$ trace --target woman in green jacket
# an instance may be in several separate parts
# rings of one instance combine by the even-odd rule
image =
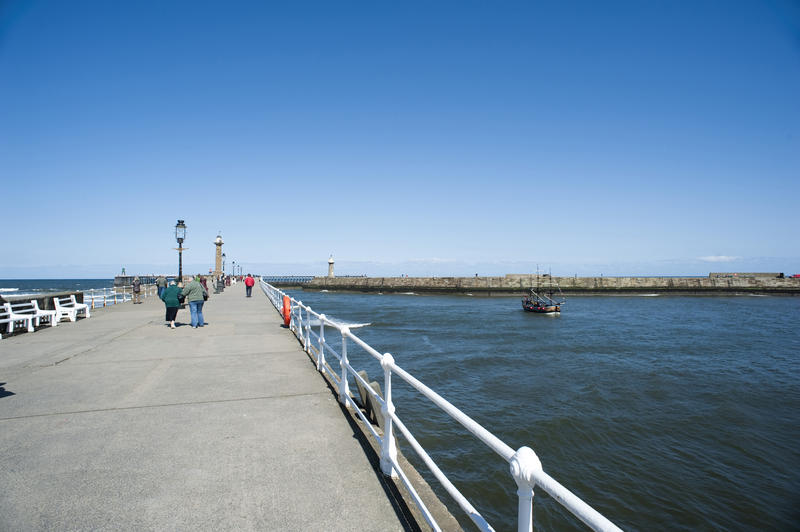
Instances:
[[[165,304],[166,308],[166,321],[170,322],[170,326],[173,330],[176,328],[175,323],[176,316],[180,306],[179,296],[182,296],[182,289],[176,285],[175,281],[171,281],[168,287],[163,292],[160,297]]]
[[[189,306],[191,315],[191,326],[194,328],[203,327],[205,323],[202,311],[205,298],[208,296],[207,291],[205,291],[199,281],[199,274],[183,288],[183,293]]]

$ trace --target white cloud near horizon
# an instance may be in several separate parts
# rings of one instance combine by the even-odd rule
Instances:
[[[741,257],[735,256],[715,255],[713,256],[709,256],[699,257],[699,261],[700,260],[704,262],[721,263],[728,262],[733,262],[741,259]]]

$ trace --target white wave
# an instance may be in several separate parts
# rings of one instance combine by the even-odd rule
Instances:
[[[16,292],[19,291],[19,288],[0,288],[0,293]]]
[[[41,293],[22,291],[24,292],[14,292],[6,293],[6,296],[15,299],[17,299],[25,297],[29,297],[33,298],[37,297],[41,297]]]
[[[330,290],[322,289],[324,290],[320,290],[320,293],[328,293],[329,291]]]
[[[651,294],[641,294],[638,296],[643,297],[659,297],[660,295],[661,294],[653,293]]]
[[[330,320],[332,321],[338,325],[343,326],[345,326],[352,329],[355,328],[359,328],[369,326],[372,324],[370,323],[359,323],[349,322],[337,320]]]
[[[365,327],[371,325],[371,323],[362,323],[350,322],[332,318],[326,316],[327,321],[332,322],[335,326],[342,327],[347,327],[352,329],[357,328]],[[312,318],[308,324],[312,327],[319,327],[321,322],[316,318]]]
[[[416,293],[412,292],[402,292],[404,293],[400,293],[400,295],[416,295]]]

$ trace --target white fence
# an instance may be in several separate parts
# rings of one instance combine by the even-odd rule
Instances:
[[[91,289],[83,291],[83,301],[90,306],[91,309],[108,306],[132,300],[132,286],[122,286],[115,288]],[[140,287],[140,295],[144,298],[151,296],[157,295],[157,287],[154,285],[146,285],[142,284]]]
[[[532,532],[533,488],[538,486],[550,495],[564,507],[591,528],[598,531],[619,531],[619,528],[544,472],[540,460],[530,447],[522,447],[516,451],[406,371],[396,365],[390,353],[381,354],[351,332],[347,326],[333,322],[296,299],[290,297],[291,305],[290,328],[302,343],[305,350],[315,358],[318,371],[329,374],[332,380],[338,384],[339,401],[356,412],[379,444],[381,450],[380,463],[384,475],[400,478],[431,527],[438,531],[439,527],[398,463],[394,432],[398,430],[442,485],[480,530],[488,531],[495,530],[450,481],[395,413],[392,397],[392,375],[397,376],[435,404],[484,444],[509,463],[510,473],[518,488],[518,532]],[[347,350],[350,340],[379,361],[384,372],[384,399],[379,396],[348,362]],[[349,393],[349,376],[359,382],[381,407],[385,423],[383,434],[379,434],[362,412]],[[285,294],[262,280],[259,285],[280,313]],[[325,337],[325,326],[336,329],[341,337],[341,353]],[[328,354],[333,355],[339,362],[338,373],[325,361]]]

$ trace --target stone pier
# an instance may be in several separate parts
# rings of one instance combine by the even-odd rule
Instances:
[[[416,519],[394,482],[382,477],[374,450],[290,333],[259,289],[248,300],[241,283],[205,303],[206,327],[191,329],[188,309],[179,311],[178,320],[184,324],[173,331],[164,325],[164,305],[153,296],[140,305],[123,304],[94,311],[91,318],[0,339],[0,530],[414,530],[427,525]]]

